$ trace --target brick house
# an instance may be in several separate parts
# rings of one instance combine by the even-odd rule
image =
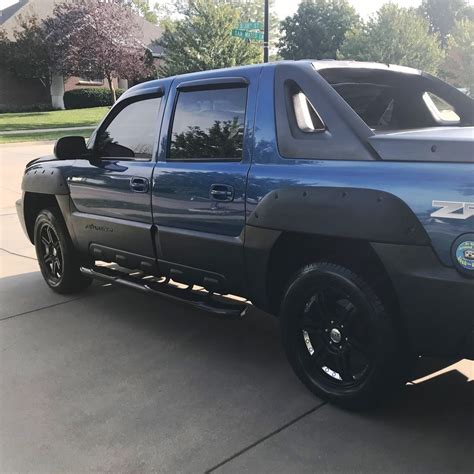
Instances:
[[[0,70],[0,106],[14,106],[29,105],[37,103],[49,103],[50,96],[38,79],[23,80]],[[35,15],[41,20],[52,15],[55,5],[64,0],[19,0],[17,3],[0,11],[0,26],[12,40],[13,33],[17,26],[20,15],[25,17]],[[104,79],[98,78],[93,80],[77,77],[70,77],[64,80],[62,76],[54,76],[51,88],[51,97],[54,108],[64,108],[63,101],[63,95],[65,91],[81,88],[98,87],[108,87]],[[156,62],[160,61],[162,51],[159,47],[152,45],[152,41],[158,39],[161,35],[161,29],[157,26],[136,15],[136,20],[139,24],[142,36],[140,40],[151,50]],[[120,78],[114,78],[115,87],[128,89],[128,82]]]

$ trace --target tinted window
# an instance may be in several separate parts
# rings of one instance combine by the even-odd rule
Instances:
[[[336,90],[351,107],[362,119],[369,126],[375,128],[390,126],[392,119],[394,104],[395,90],[391,87],[379,84],[357,83],[334,84],[333,86]]]
[[[441,121],[445,123],[454,124],[459,124],[460,120],[459,115],[455,112],[454,107],[441,98],[430,92],[424,92],[423,98],[428,108],[432,114],[436,119]]]
[[[324,131],[326,127],[324,123],[311,102],[298,85],[293,81],[287,81],[287,91],[291,103],[292,109],[298,128],[303,132],[308,133]]]
[[[132,103],[124,108],[101,133],[97,140],[97,149],[101,157],[124,157],[134,159],[151,160],[158,123],[158,116],[161,98],[153,98]]]
[[[179,93],[172,127],[170,153],[170,159],[180,160],[189,159],[206,160],[210,159],[219,160],[233,159],[238,160],[242,158],[244,126],[247,92],[247,88],[236,88],[232,89],[225,89],[183,92]]]

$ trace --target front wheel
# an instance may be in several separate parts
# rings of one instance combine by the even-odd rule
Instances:
[[[57,215],[48,209],[44,209],[38,215],[35,224],[34,234],[35,248],[41,272],[48,286],[55,291],[63,294],[79,292],[89,286],[93,280],[81,274],[80,267],[77,254],[75,250],[62,217]]]
[[[281,306],[281,326],[283,343],[289,360],[297,375],[309,389],[322,398],[348,408],[363,408],[374,404],[403,383],[401,356],[394,327],[385,306],[368,284],[360,277],[347,268],[331,263],[322,262],[306,266],[293,277],[288,286]]]

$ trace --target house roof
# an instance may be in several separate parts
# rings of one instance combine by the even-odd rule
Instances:
[[[13,32],[17,26],[19,16],[22,15],[26,16],[31,15],[36,15],[40,20],[52,15],[54,8],[57,3],[63,3],[65,0],[20,0],[19,2],[11,6],[0,11],[0,24],[10,38],[13,38]],[[142,37],[139,39],[150,48],[154,56],[161,56],[162,50],[155,45],[152,45],[153,40],[159,39],[161,35],[161,29],[157,26],[149,22],[143,18],[137,15],[136,18]]]

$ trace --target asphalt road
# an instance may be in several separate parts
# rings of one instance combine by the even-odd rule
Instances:
[[[68,297],[53,294],[42,281],[32,247],[23,235],[15,215],[14,202],[20,194],[20,179],[26,161],[51,152],[52,144],[0,145],[0,472],[84,472],[88,471],[139,472],[299,473],[304,472],[474,472],[474,363],[463,361],[437,372],[426,367],[434,361],[424,361],[426,376],[409,385],[391,405],[368,414],[349,413],[323,403],[308,393],[291,371],[280,348],[277,323],[273,318],[254,310],[241,322],[219,320],[177,303],[115,287],[96,285],[83,295]]]

